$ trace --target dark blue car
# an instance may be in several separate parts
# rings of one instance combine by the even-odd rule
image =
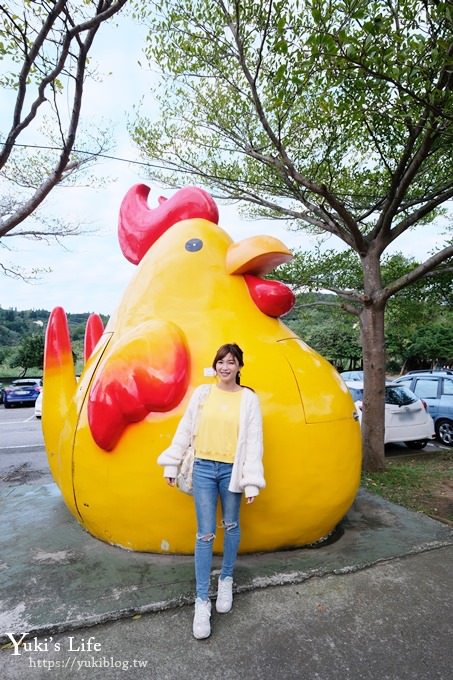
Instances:
[[[3,389],[3,399],[5,408],[11,408],[15,405],[27,405],[31,406],[35,404],[37,398],[42,388],[42,379],[23,378],[14,380],[11,385]]]

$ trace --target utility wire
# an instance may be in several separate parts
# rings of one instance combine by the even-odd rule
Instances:
[[[168,166],[152,163],[128,159],[111,155],[101,153],[82,150],[74,149],[71,152],[83,154],[95,157],[118,161],[155,169],[164,170],[169,170]],[[58,151],[62,151],[62,147],[55,146],[31,144],[23,144],[15,142],[13,143],[9,143],[8,146],[25,148],[51,150]],[[339,194],[339,196],[346,196],[355,199],[370,199],[369,195],[357,194]],[[177,172],[192,174],[190,169],[179,168]],[[248,182],[244,179],[242,184],[254,186],[256,185],[252,182]],[[0,144],[7,145],[7,143],[0,140]],[[374,201],[376,199],[372,197]]]
[[[99,157],[123,162],[150,167],[155,167],[165,169],[164,166],[154,165],[150,163],[123,158],[96,152],[86,151],[85,150],[73,149],[72,153],[79,153],[95,157]],[[61,147],[44,145],[30,144],[22,144],[15,142],[16,143],[9,144],[9,146],[25,148],[39,149],[59,151],[63,151]],[[0,144],[6,145],[6,143],[0,140]]]

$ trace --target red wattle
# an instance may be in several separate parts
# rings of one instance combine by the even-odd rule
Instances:
[[[244,279],[248,287],[251,297],[259,309],[265,314],[275,318],[285,314],[295,305],[295,295],[286,285],[280,282],[266,279],[251,275],[244,275]]]

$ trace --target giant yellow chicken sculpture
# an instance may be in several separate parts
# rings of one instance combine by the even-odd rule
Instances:
[[[140,265],[119,306],[104,331],[100,319],[93,314],[88,323],[85,341],[86,366],[77,384],[65,314],[59,307],[52,312],[46,335],[43,418],[43,430],[50,468],[70,511],[91,534],[107,542],[133,550],[190,554],[194,544],[195,517],[191,498],[166,485],[155,459],[169,444],[192,391],[198,384],[216,380],[207,374],[217,347],[226,342],[237,342],[244,350],[245,365],[241,383],[252,386],[260,397],[264,422],[265,468],[267,484],[255,504],[243,507],[241,552],[266,551],[311,543],[329,534],[349,509],[358,488],[361,460],[359,424],[353,418],[354,406],[348,391],[330,364],[307,346],[277,318],[293,305],[293,293],[281,283],[259,278],[292,256],[281,242],[271,237],[252,237],[236,243],[217,225],[218,215],[214,200],[201,189],[185,188],[152,210],[147,206],[148,187],[137,184],[127,194],[120,209],[119,240],[126,258]]]

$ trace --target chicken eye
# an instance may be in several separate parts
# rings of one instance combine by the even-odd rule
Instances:
[[[188,241],[187,241],[185,245],[185,249],[190,252],[195,252],[201,250],[203,246],[203,241],[200,239],[195,238]]]

